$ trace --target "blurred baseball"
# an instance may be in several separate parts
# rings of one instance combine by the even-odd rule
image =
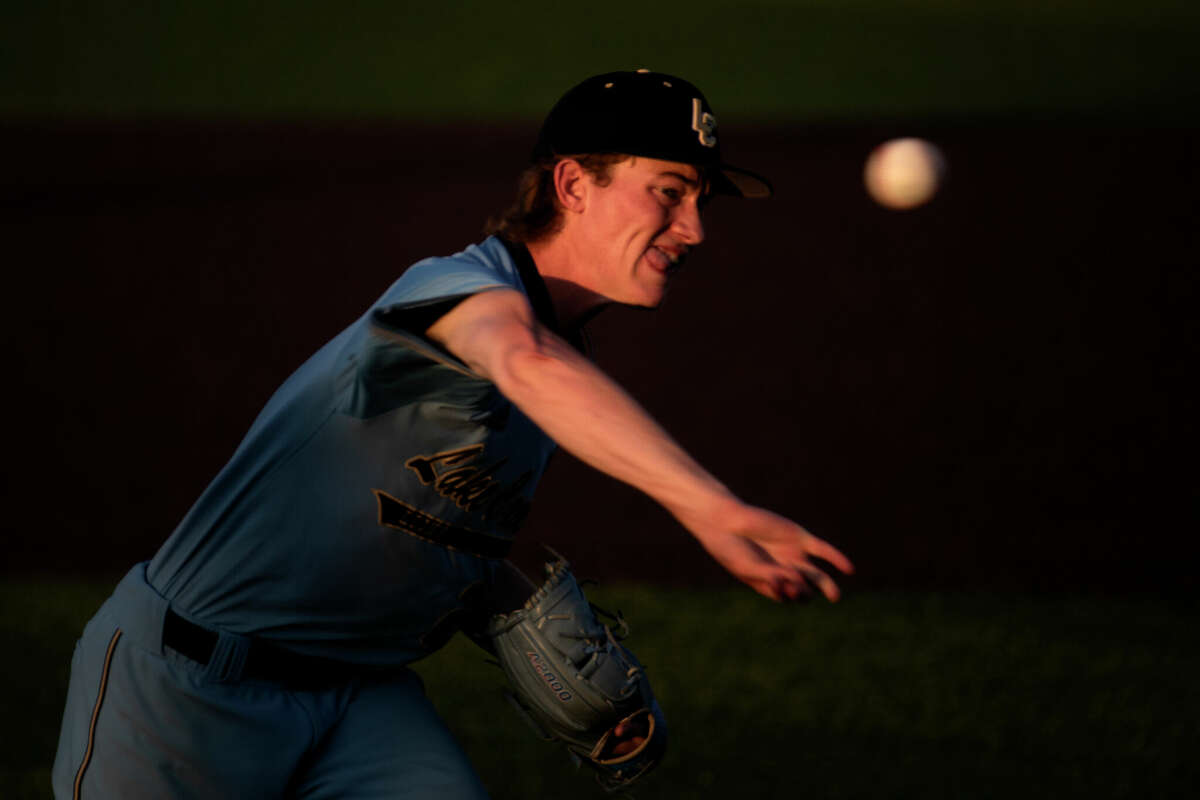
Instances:
[[[902,210],[914,208],[930,200],[937,191],[945,166],[944,158],[936,147],[928,142],[917,138],[899,138],[885,142],[874,149],[867,159],[864,172],[864,180],[868,192],[875,201],[888,208]]]

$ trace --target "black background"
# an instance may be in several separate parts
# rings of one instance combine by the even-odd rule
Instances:
[[[688,449],[742,496],[793,517],[846,551],[860,568],[850,585],[1185,591],[1197,550],[1194,394],[1198,146],[1190,128],[1144,129],[1096,120],[1040,121],[974,120],[726,131],[727,157],[772,177],[778,196],[764,202],[714,201],[705,219],[709,235],[659,312],[614,309],[592,326],[599,359]],[[476,242],[484,219],[507,203],[534,130],[524,127],[94,122],[0,127],[5,163],[0,190],[7,258],[4,327],[11,367],[6,403],[4,570],[9,573],[116,572],[150,555],[227,458],[270,393],[303,359],[363,311],[409,263]],[[530,563],[543,541],[565,552],[583,575],[695,583],[726,580],[681,528],[651,502],[559,453],[544,481],[516,557]],[[916,134],[934,140],[948,157],[948,180],[932,204],[910,213],[875,207],[862,190],[861,167],[870,148],[887,137]]]

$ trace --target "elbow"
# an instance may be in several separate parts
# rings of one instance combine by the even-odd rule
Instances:
[[[545,391],[547,379],[555,372],[558,365],[556,358],[542,349],[535,341],[517,344],[502,351],[489,365],[487,376],[505,396],[520,406],[528,398],[536,396]]]

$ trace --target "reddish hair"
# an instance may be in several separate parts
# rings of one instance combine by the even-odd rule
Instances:
[[[607,185],[611,179],[610,172],[612,166],[631,157],[624,154],[585,154],[579,155],[558,156],[537,162],[526,168],[519,177],[516,199],[506,211],[489,219],[483,231],[487,235],[498,235],[511,241],[528,243],[551,236],[561,228],[562,210],[554,184],[554,170],[559,162],[568,158],[577,161],[599,185]]]

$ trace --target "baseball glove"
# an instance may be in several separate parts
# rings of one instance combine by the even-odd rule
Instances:
[[[563,742],[575,761],[585,763],[596,770],[598,783],[607,791],[620,791],[658,764],[665,753],[667,737],[666,721],[653,695],[642,666],[608,626],[601,625],[564,559],[546,565],[547,579],[518,610],[491,617],[485,633],[512,687],[509,697],[543,739]],[[622,724],[645,737],[638,743],[616,735],[615,729]],[[627,631],[624,621],[618,616],[619,629]]]

